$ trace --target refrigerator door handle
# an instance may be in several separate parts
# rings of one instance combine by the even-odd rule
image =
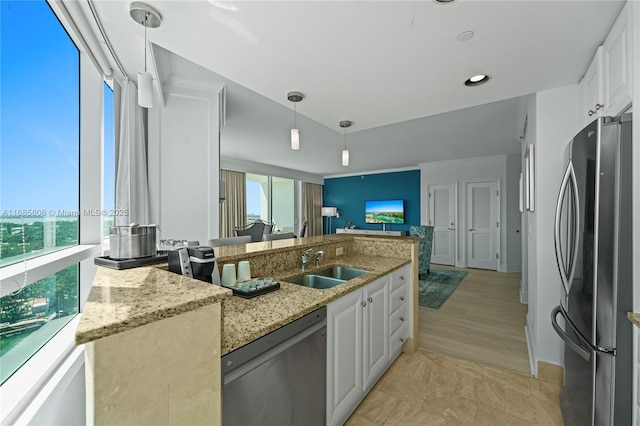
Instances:
[[[561,232],[561,226],[562,206],[564,197],[570,177],[572,168],[571,162],[569,163],[561,184],[560,191],[558,197],[555,215],[554,240],[556,258],[560,275],[561,281],[566,293],[569,294],[569,285],[570,283],[566,274],[565,260],[562,255],[562,248],[560,236]]]
[[[570,287],[575,273],[576,261],[578,255],[579,245],[580,214],[578,187],[577,181],[572,163],[569,164],[570,174],[570,180],[572,184],[573,202],[574,202],[572,210],[573,216],[572,225],[572,233],[571,233],[574,246],[570,262],[570,272],[567,280]]]
[[[551,315],[552,325],[556,332],[568,346],[586,361],[590,360],[591,353],[583,347],[580,343],[573,340],[571,338],[559,325],[557,322],[557,315],[561,314],[565,320],[565,323],[569,325],[573,330],[573,326],[572,326],[562,310],[561,306],[557,306],[553,310]],[[579,336],[578,332],[575,334]]]

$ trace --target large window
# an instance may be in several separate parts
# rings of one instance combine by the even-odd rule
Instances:
[[[80,62],[79,51],[45,1],[2,1],[0,5],[0,49],[2,56],[0,63],[1,92],[0,130],[0,268],[6,267],[77,245],[79,241],[79,192]],[[5,285],[0,292],[0,376],[2,384],[10,376],[79,311],[78,264],[61,270],[46,278],[33,282],[25,268],[24,279],[13,279],[11,291]]]
[[[295,232],[295,217],[294,180],[283,178],[252,174],[246,173],[247,224],[259,219],[269,222],[273,222],[275,226],[273,232]]]
[[[107,212],[113,212],[115,207],[115,149],[114,126],[114,98],[113,91],[105,82],[103,85],[103,210]],[[108,236],[110,233],[110,228],[114,223],[114,216],[105,214],[103,216],[103,236]]]

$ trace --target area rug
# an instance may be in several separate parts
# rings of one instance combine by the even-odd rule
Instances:
[[[457,288],[459,284],[467,274],[467,272],[454,270],[440,269],[431,268],[430,273],[426,280],[419,280],[419,304],[422,306],[439,309]]]

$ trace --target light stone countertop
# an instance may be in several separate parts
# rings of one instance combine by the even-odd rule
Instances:
[[[168,271],[166,265],[133,268],[124,270],[118,270],[102,267],[98,267],[88,299],[84,307],[75,337],[76,346],[147,324],[216,303],[232,295],[231,290],[209,284]]]
[[[333,258],[317,267],[307,268],[303,274],[300,268],[286,270],[273,278],[281,284],[281,289],[250,299],[231,297],[223,301],[223,328],[221,354],[224,355],[305,315],[356,289],[360,288],[393,271],[411,262],[410,259],[400,259],[384,257],[359,255],[350,255]],[[316,270],[339,265],[372,271],[329,289],[315,289],[289,283],[282,279],[312,273]]]
[[[640,327],[640,313],[628,312],[627,314],[628,318],[632,323],[638,327]]]

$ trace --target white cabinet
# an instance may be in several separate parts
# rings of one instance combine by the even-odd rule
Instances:
[[[580,82],[580,112],[581,124],[584,126],[598,117],[605,115],[610,116],[618,116],[632,101],[632,19],[629,1],[623,8],[621,12],[606,38],[603,45],[599,47],[586,73]]]
[[[393,272],[390,279],[390,288],[389,303],[390,307],[389,314],[389,357],[391,363],[401,354],[403,344],[410,334],[410,321],[411,323],[409,296],[410,284],[410,264]]]
[[[597,50],[596,54],[580,83],[580,113],[582,124],[586,125],[604,113],[603,78],[603,49],[601,45]]]
[[[603,73],[605,114],[613,116],[620,114],[632,102],[632,16],[631,5],[627,2],[610,31],[603,45]]]
[[[359,403],[363,395],[362,382],[363,365],[362,346],[363,322],[362,290],[351,293],[329,304],[327,310],[327,424],[343,423]]]
[[[329,304],[327,310],[327,424],[343,424],[373,385],[388,367],[388,286],[389,276],[384,277]]]
[[[365,392],[369,390],[386,369],[389,358],[388,333],[388,278],[383,278],[375,282],[366,286],[363,290],[363,302],[367,303],[363,311],[363,351],[364,363],[363,380]]]

